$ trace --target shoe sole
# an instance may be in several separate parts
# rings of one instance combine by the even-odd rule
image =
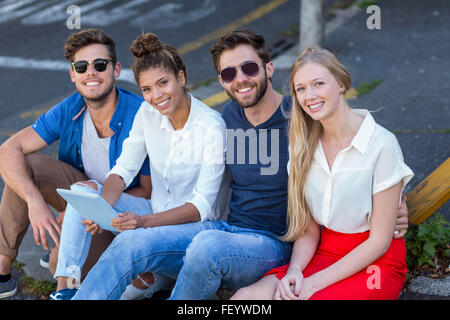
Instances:
[[[14,296],[17,292],[17,285],[13,290],[8,292],[0,293],[0,299],[9,297]]]

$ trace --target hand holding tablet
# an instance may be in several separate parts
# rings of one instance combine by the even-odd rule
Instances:
[[[75,208],[82,217],[95,223],[102,229],[115,232],[120,232],[111,225],[111,220],[120,216],[117,213],[99,194],[93,193],[82,192],[74,190],[58,189],[56,191],[73,207]]]

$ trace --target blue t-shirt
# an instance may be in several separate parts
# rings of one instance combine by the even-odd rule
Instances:
[[[48,145],[59,139],[58,159],[67,163],[80,171],[84,172],[81,153],[81,144],[83,129],[83,121],[86,109],[83,110],[85,103],[84,98],[77,92],[63,100],[38,118],[32,127]],[[109,125],[114,132],[110,140],[109,153],[110,169],[115,165],[117,158],[121,155],[123,141],[127,138],[131,129],[136,114],[143,100],[143,98],[129,91],[116,87],[118,98],[117,105]],[[150,175],[148,156],[141,169],[140,174],[145,175]],[[131,188],[139,184],[139,179],[137,175],[133,181],[127,188]]]
[[[227,125],[227,164],[232,177],[232,193],[230,203],[230,212],[228,216],[228,223],[241,227],[259,230],[265,230],[279,236],[285,233],[287,229],[286,217],[287,211],[287,198],[288,180],[287,165],[289,156],[288,150],[287,120],[282,111],[290,111],[292,103],[291,97],[285,96],[277,110],[266,122],[254,127],[246,119],[242,107],[232,100],[225,106],[222,115]]]

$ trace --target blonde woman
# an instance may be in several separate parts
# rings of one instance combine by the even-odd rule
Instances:
[[[237,292],[232,299],[302,299],[321,300],[350,299],[397,299],[404,284],[406,272],[406,251],[404,239],[392,238],[402,190],[414,174],[404,163],[401,150],[394,135],[376,123],[368,110],[351,110],[343,96],[350,87],[351,81],[348,73],[332,53],[319,47],[310,47],[304,51],[291,68],[290,88],[293,99],[289,131],[290,151],[288,198],[288,230],[284,237],[285,241],[295,241],[290,263],[270,271],[258,282]]]

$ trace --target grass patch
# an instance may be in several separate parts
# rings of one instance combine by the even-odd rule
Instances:
[[[383,82],[383,80],[382,79],[378,79],[369,83],[365,82],[362,82],[359,87],[356,88],[357,92],[358,92],[358,96],[360,96],[369,92]]]
[[[278,89],[274,88],[274,90],[278,93],[282,95],[287,95],[280,89]]]
[[[21,262],[16,260],[16,261],[13,262],[12,267],[22,273],[24,272],[24,270],[25,264]]]
[[[413,131],[412,129],[396,129],[398,130],[393,130],[393,133],[398,134],[406,134],[415,133],[420,134],[439,133],[448,134],[450,133],[450,129],[426,129]]]
[[[443,133],[447,134],[450,133],[450,129],[436,129],[438,130],[433,130],[433,133]]]
[[[367,6],[376,5],[378,4],[378,1],[376,0],[363,0],[365,1],[361,1],[355,4],[358,6],[358,7],[363,9],[369,7]]]
[[[331,6],[332,9],[346,9],[350,7],[356,3],[356,0],[338,0],[340,1],[335,1]]]
[[[39,299],[43,300],[47,300],[49,296],[52,292],[56,290],[56,283],[44,280],[36,281],[33,277],[29,276],[24,276],[20,281],[22,286],[23,286],[22,290],[26,293],[34,295],[38,297]]]
[[[440,213],[436,213],[435,215],[419,225],[409,229],[405,237],[407,249],[407,256],[408,270],[413,273],[417,274],[422,272],[428,270],[432,278],[440,278],[448,276],[450,273],[449,262],[450,264],[450,224]]]
[[[350,88],[345,94],[345,98],[348,100],[356,99],[360,96],[369,92],[382,83],[384,81],[381,79],[377,79],[371,82],[362,82],[359,86],[354,88]]]
[[[282,36],[290,38],[295,38],[298,34],[298,27],[297,25],[293,25],[295,26],[292,26],[288,29],[283,31],[282,34]]]
[[[189,90],[194,90],[200,87],[207,86],[208,86],[212,83],[219,80],[218,79],[217,77],[212,77],[205,80],[200,81],[196,83],[191,86],[189,86]]]

